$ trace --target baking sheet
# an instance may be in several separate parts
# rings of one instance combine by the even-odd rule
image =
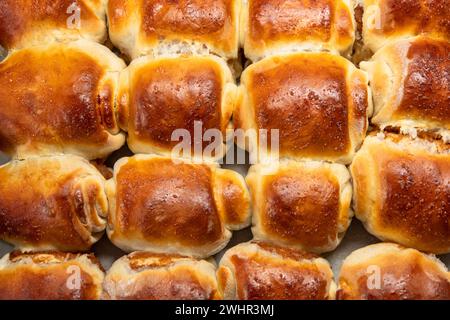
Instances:
[[[367,233],[361,223],[355,217],[342,242],[335,251],[323,255],[331,264],[336,277],[338,275],[343,259],[353,251],[367,245],[379,242],[376,238]],[[125,253],[113,245],[109,240],[105,234],[102,239],[93,247],[93,251],[100,260],[105,270],[108,270],[113,262],[125,254]],[[233,233],[233,237],[227,247],[221,252],[215,256],[217,261],[219,261],[224,252],[229,248],[239,243],[251,240],[252,235],[249,227],[247,229],[239,231]],[[126,147],[114,153],[108,160],[107,163],[111,167],[120,157],[132,155]],[[224,165],[223,168],[232,169],[240,173],[245,176],[248,169],[248,165]],[[0,241],[0,257],[13,250],[13,247],[4,242]],[[450,269],[450,254],[438,256],[445,264]],[[8,158],[0,153],[0,164],[6,163]]]

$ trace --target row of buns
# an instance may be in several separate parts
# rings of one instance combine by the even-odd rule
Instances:
[[[150,0],[79,0],[75,2],[68,0],[4,0],[0,9],[0,45],[8,51],[51,41],[76,40],[82,38],[102,43],[106,40],[108,31],[112,43],[124,53],[133,59],[143,55],[195,50],[199,52],[211,52],[227,59],[237,58],[239,46],[243,47],[247,57],[254,61],[266,56],[288,50],[330,51],[350,55],[356,38],[360,35],[365,46],[374,52],[383,46],[401,39],[425,33],[437,38],[449,40],[448,14],[449,0],[404,0],[400,2],[391,0],[325,0],[317,1],[295,0],[230,0],[186,1]]]
[[[207,158],[215,160],[221,159],[227,151],[227,129],[243,129],[245,133],[267,130],[269,142],[273,131],[279,129],[279,156],[283,158],[331,161],[349,165],[364,139],[372,118],[372,124],[381,128],[396,127],[407,133],[428,132],[448,142],[450,126],[447,109],[449,105],[448,57],[450,46],[448,42],[420,36],[390,45],[377,52],[372,60],[362,63],[362,71],[344,58],[328,53],[303,52],[274,55],[253,64],[243,72],[240,85],[236,86],[231,71],[223,60],[214,56],[186,56],[142,57],[133,61],[128,67],[106,47],[84,40],[69,43],[44,45],[16,51],[0,63],[0,101],[0,150],[20,160],[29,156],[63,153],[75,154],[90,159],[103,158],[124,145],[126,131],[130,149],[136,153],[153,153],[169,156],[180,141],[172,136],[176,129],[188,130],[192,156],[196,154],[196,123],[201,123],[200,133],[202,137],[211,129],[217,129],[221,140],[218,149]],[[249,134],[249,138],[239,145],[253,154],[260,150],[258,137]],[[205,141],[200,151],[201,157],[210,144]]]
[[[184,256],[143,252],[134,252],[117,260],[105,275],[99,261],[91,254],[75,254],[56,252],[46,252],[30,253],[15,251],[0,259],[0,299],[55,299],[170,300],[174,299],[201,300],[235,299],[246,300],[270,300],[279,299],[300,300],[365,299],[374,300],[383,299],[387,300],[410,299],[449,300],[450,296],[450,274],[444,264],[432,255],[428,255],[390,243],[380,243],[359,249],[350,254],[344,261],[336,285],[329,263],[324,259],[304,251],[275,246],[263,242],[254,241],[240,244],[226,251],[218,266],[212,261],[201,260]]]
[[[43,250],[86,251],[102,236],[105,228],[113,244],[126,251],[146,251],[181,254],[204,258],[215,254],[224,248],[231,238],[231,231],[243,229],[251,224],[254,238],[318,253],[333,251],[338,246],[350,224],[354,213],[365,225],[368,231],[382,240],[395,242],[424,251],[439,254],[450,253],[449,213],[450,209],[450,146],[441,141],[424,138],[413,138],[393,133],[372,133],[366,139],[350,167],[350,171],[342,164],[313,161],[297,161],[286,159],[279,162],[253,165],[245,179],[237,172],[221,168],[214,162],[198,162],[155,155],[137,155],[118,160],[107,181],[98,170],[86,160],[70,155],[32,157],[25,160],[14,160],[0,167],[0,239],[7,241],[24,250]]]
[[[50,298],[245,299],[398,299],[450,299],[449,273],[436,258],[397,245],[381,244],[356,251],[344,262],[337,289],[328,262],[310,253],[330,252],[338,246],[355,215],[377,238],[435,254],[450,253],[450,210],[449,83],[448,0],[362,1],[239,0],[183,1],[11,1],[7,0],[0,5],[0,44],[10,53],[0,64],[0,150],[11,155],[13,160],[0,168],[0,238],[23,250],[2,258],[5,268],[0,270],[0,298],[39,298],[48,295],[43,279],[55,278]],[[282,161],[254,164],[245,178],[214,163],[227,152],[226,140],[216,154],[205,163],[169,158],[177,141],[172,141],[173,131],[182,127],[195,136],[195,122],[202,122],[202,134],[213,127],[226,136],[226,129],[267,130],[280,130],[278,151]],[[87,251],[106,231],[112,243],[131,254],[116,262],[106,276],[91,255],[49,252],[53,250],[70,252]],[[233,231],[251,226],[255,241],[228,250],[218,268],[204,260],[226,247]],[[97,169],[85,159],[104,158],[123,146],[127,137],[131,151],[142,154],[117,161],[113,172]],[[239,46],[253,63],[243,72],[239,87],[225,59],[237,59]],[[376,53],[357,68],[348,59],[359,35],[362,48]],[[74,264],[83,269],[80,288],[67,291],[67,269]],[[103,44],[108,30],[111,42],[133,61],[129,66]],[[263,143],[252,136],[236,143],[254,155]],[[381,130],[368,134],[370,122]],[[68,27],[81,18],[79,27]]]

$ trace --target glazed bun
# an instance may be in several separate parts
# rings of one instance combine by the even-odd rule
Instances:
[[[345,259],[340,272],[339,281],[338,299],[347,300],[450,300],[450,274],[444,264],[434,256],[424,254],[414,249],[405,248],[399,245],[388,243],[380,243],[356,250]]]
[[[350,204],[352,197],[352,189],[350,179],[350,174],[344,165],[318,162],[305,162],[283,161],[277,165],[265,165],[261,164],[252,166],[246,178],[252,198],[253,210],[253,234],[255,238],[305,250],[318,253],[332,251],[338,246],[350,224],[353,213],[350,208]]]
[[[104,46],[85,40],[69,43],[56,43],[38,46],[13,52],[0,64],[0,99],[1,103],[0,114],[0,150],[17,158],[25,158],[32,155],[52,155],[58,153],[71,153],[90,159],[106,157],[125,143],[125,137],[121,133],[115,117],[115,102],[118,85],[119,73],[125,67],[125,63]]]
[[[187,160],[175,159],[150,155],[137,155],[130,158],[124,158],[115,163],[114,178],[108,181],[107,186],[108,197],[110,201],[110,210],[108,228],[108,236],[115,245],[128,252],[143,250],[157,253],[180,254],[201,258],[208,257],[222,250],[231,238],[231,230],[239,230],[250,225],[250,200],[244,178],[234,171],[221,169],[215,164],[195,164]]]
[[[422,34],[428,35],[434,38],[440,38],[448,41],[450,33],[448,18],[450,15],[450,2],[447,0],[362,0],[364,8],[363,21],[363,37],[365,46],[374,53],[385,45],[393,43],[399,40],[408,38]]]
[[[180,1],[158,0],[109,0],[107,10],[110,38],[116,47],[133,59],[143,55],[158,55],[170,53],[205,53],[210,52],[227,59],[237,58],[239,45],[239,15],[241,4],[241,0],[210,0]]]
[[[403,131],[413,129],[436,131],[446,140],[450,140],[450,84],[448,72],[450,68],[450,42],[443,40],[435,40],[422,36],[400,41],[386,46],[377,52],[370,61],[361,63],[361,68],[368,72],[374,99],[374,116],[371,122],[381,127],[389,126],[402,128]]]
[[[190,147],[182,157],[204,157],[215,160],[223,158],[227,148],[223,143],[226,138],[226,129],[230,127],[230,122],[236,99],[236,87],[231,71],[223,60],[214,56],[199,56],[193,57],[181,56],[156,58],[144,57],[134,60],[128,68],[122,72],[120,90],[118,100],[119,117],[122,129],[128,132],[128,145],[134,153],[155,153],[170,156],[176,145],[180,143],[177,136],[172,136],[176,131],[185,130],[190,134]],[[197,148],[195,138],[197,130],[203,136],[210,129],[215,129],[222,134],[214,144],[205,141],[201,148]],[[218,148],[207,153],[209,145],[214,146],[217,142]]]
[[[250,60],[255,61],[273,54],[291,51],[330,51],[335,53],[350,54],[355,37],[356,25],[353,16],[353,5],[351,0],[328,0],[316,1],[294,0],[245,0],[241,16],[241,40],[246,55]]]
[[[406,136],[391,134],[379,134],[367,137],[361,149],[355,157],[351,169],[354,186],[354,210],[357,217],[362,221],[369,232],[382,240],[396,242],[423,251],[439,254],[450,253],[450,203],[449,199],[450,189],[450,155],[449,146],[439,141],[432,141],[421,139],[413,140]]]
[[[115,300],[204,300],[219,299],[220,295],[217,287],[216,268],[213,264],[204,260],[198,260],[188,257],[173,255],[155,254],[147,252],[134,252],[117,260],[112,266],[107,274],[103,285],[104,289],[104,299]]]
[[[218,271],[218,279],[219,287],[224,299],[255,300],[323,300],[335,298],[336,285],[333,280],[333,275],[329,263],[322,258],[299,250],[280,247],[257,241],[240,244],[228,250],[221,259]]]
[[[0,7],[0,46],[8,51],[55,42],[64,42],[82,39],[90,40],[96,42],[103,43],[107,37],[107,31],[105,18],[106,10],[105,0],[2,0]]]
[[[32,157],[22,161],[15,160],[0,167],[0,239],[8,242],[23,250],[34,250],[87,251],[103,234],[106,227],[106,218],[108,210],[108,202],[105,191],[105,179],[89,162],[79,157],[66,155],[68,156],[38,157]]]
[[[279,130],[279,157],[284,158],[334,161],[345,164],[351,163],[355,152],[364,139],[368,125],[368,117],[372,112],[371,98],[366,74],[342,57],[326,53],[294,53],[266,58],[248,67],[242,74],[237,109],[234,115],[234,125],[245,130],[253,129],[257,136],[261,130],[268,130],[267,143],[269,151],[272,151],[273,130]],[[238,140],[238,145],[248,150],[254,159],[261,158],[257,153],[261,150],[260,139],[250,136],[244,146]]]
[[[99,262],[93,254],[76,254],[57,252],[41,252],[29,253],[16,251],[6,255],[0,259],[0,300],[93,300],[100,299],[102,292],[102,284],[104,277],[104,272]]]

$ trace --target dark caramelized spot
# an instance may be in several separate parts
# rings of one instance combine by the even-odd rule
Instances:
[[[20,51],[14,54],[0,65],[0,97],[2,104],[0,111],[0,137],[6,140],[6,144],[17,145],[23,145],[29,143],[40,143],[54,145],[73,143],[81,143],[103,145],[107,140],[108,136],[102,124],[102,115],[97,108],[97,87],[103,75],[103,70],[92,58],[78,51],[55,49],[47,51]]]
[[[44,267],[25,265],[19,265],[13,268],[0,270],[0,300],[80,300],[99,299],[98,295],[100,284],[96,282],[94,278],[76,263],[69,263],[47,265]],[[72,274],[68,271],[70,267],[80,267],[80,288],[71,288],[68,284],[69,278]]]
[[[130,268],[137,271],[147,269],[163,267],[167,266],[181,259],[186,259],[188,258],[180,255],[169,254],[171,255],[166,254],[162,254],[147,252],[135,252],[127,256]]]
[[[325,246],[333,239],[337,239],[339,211],[339,185],[335,177],[325,174],[301,172],[297,174],[289,173],[268,177],[265,183],[265,194],[266,202],[261,220],[264,229],[275,237],[293,244],[301,244],[305,246]]]
[[[380,0],[381,20],[381,26],[374,31],[390,35],[409,31],[416,35],[423,33],[437,33],[443,35],[448,39],[450,32],[450,21],[448,18],[450,15],[450,0]]]
[[[425,250],[447,250],[450,244],[450,166],[447,158],[430,158],[422,156],[406,154],[402,155],[384,156],[383,160],[379,163],[382,194],[379,196],[383,200],[380,215],[380,223],[382,227],[396,232],[409,239],[410,245]]]
[[[319,64],[317,55],[305,56],[296,55],[291,59],[280,64],[273,68],[259,71],[252,74],[250,88],[250,92],[255,108],[257,125],[259,129],[279,129],[280,154],[287,154],[297,156],[314,156],[319,154],[323,157],[344,155],[349,149],[349,140],[348,107],[345,68],[333,59],[327,56],[321,56]],[[269,130],[268,144],[270,147],[272,138]]]
[[[211,171],[209,167],[200,165],[182,164],[175,164],[169,159],[152,160],[142,161],[131,160],[120,169],[117,178],[117,225],[114,227],[126,236],[135,233],[141,234],[145,240],[160,243],[174,242],[185,245],[198,246],[213,243],[222,237],[222,224],[215,204],[211,182]]]
[[[129,130],[130,134],[142,140],[147,141],[159,147],[170,149],[181,141],[172,141],[172,133],[178,129],[187,129],[190,133],[191,139],[191,146],[194,147],[194,121],[202,122],[202,134],[209,129],[215,128],[221,130],[221,114],[222,82],[220,72],[217,66],[207,61],[199,59],[174,59],[151,65],[140,70],[134,77],[134,83],[131,90],[130,124],[133,130]],[[210,143],[204,142],[204,147]]]
[[[445,41],[437,41],[429,39],[420,39],[412,43],[408,51],[407,58],[410,60],[404,84],[403,94],[403,98],[399,107],[396,113],[397,117],[412,119],[425,119],[432,121],[443,123],[445,128],[450,129],[450,44]]]
[[[331,37],[333,19],[334,17],[333,2],[328,0],[309,1],[301,0],[249,0],[249,33],[252,41],[264,43],[266,41],[270,41],[287,38],[293,39],[329,41]]]
[[[111,129],[115,129],[116,125],[114,110],[114,103],[115,97],[113,92],[114,84],[106,84],[102,91],[97,95],[97,101],[98,109],[100,114],[101,124],[104,128]]]
[[[328,281],[324,277],[317,267],[311,264],[297,264],[272,258],[256,255],[249,257],[238,255],[232,255],[231,261],[237,271],[235,275],[237,284],[237,293],[239,299],[248,300],[318,300],[327,299],[327,295]]]
[[[47,37],[49,30],[63,30],[66,32],[78,33],[78,30],[68,28],[68,20],[73,13],[67,13],[68,10],[75,1],[71,0],[2,0],[0,3],[0,45],[8,49],[20,44],[24,45],[29,38],[31,39],[42,35]],[[80,11],[80,17],[82,20],[82,26],[91,26],[91,24],[100,23],[99,19],[95,15],[90,8],[85,3],[86,1],[77,0],[76,3]]]

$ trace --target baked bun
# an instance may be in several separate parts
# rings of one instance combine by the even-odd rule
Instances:
[[[99,262],[93,254],[76,254],[57,252],[44,252],[28,253],[19,251],[15,251],[0,258],[0,300],[95,300],[100,298],[102,293],[102,284],[104,277],[104,272]]]
[[[367,76],[346,59],[327,53],[295,53],[266,58],[248,67],[242,74],[239,92],[239,101],[234,120],[235,127],[247,130],[252,129],[258,134],[260,128],[268,130],[268,150],[272,151],[272,130],[279,130],[279,157],[334,161],[346,164],[350,163],[355,151],[363,141],[368,125],[368,116],[372,113],[372,108]],[[260,148],[257,138],[251,138],[245,147],[252,155],[254,159],[262,157],[255,155]]]
[[[244,2],[241,17],[241,37],[246,55],[250,60],[255,61],[266,56],[288,51],[311,50],[319,51],[323,50],[346,54],[350,54],[355,37],[356,25],[353,16],[353,6],[350,0],[325,0],[317,1],[295,0],[248,0]]]
[[[339,282],[338,299],[347,300],[450,300],[450,274],[444,264],[434,256],[424,254],[414,249],[409,249],[392,243],[381,243],[371,245],[355,251],[344,260],[340,273]]]
[[[219,288],[221,293],[225,299],[254,300],[323,300],[335,298],[336,286],[333,280],[333,274],[329,264],[325,259],[302,251],[280,247],[257,241],[242,243],[228,250],[222,258],[217,272]]]
[[[86,251],[101,237],[106,226],[106,218],[108,210],[108,203],[104,188],[105,180],[97,170],[84,159],[74,156],[65,156],[41,157],[32,157],[22,161],[15,160],[0,167],[0,239],[15,245],[22,250],[50,250],[73,251]]]
[[[241,0],[183,0],[179,1],[165,0],[109,0],[107,11],[109,26],[109,34],[112,42],[124,53],[134,59],[141,55],[157,55],[169,53],[199,53],[212,52],[226,59],[237,58],[239,45],[239,16]]]
[[[422,34],[426,34],[435,38],[441,38],[445,40],[450,40],[450,25],[448,21],[450,14],[450,0],[362,0],[364,5],[363,24],[363,38],[366,47],[375,52],[387,44]]]
[[[367,137],[361,149],[355,157],[351,169],[354,185],[354,208],[356,216],[364,223],[367,230],[372,234],[385,241],[391,241],[420,250],[437,254],[450,252],[450,146],[438,141],[430,141],[419,139],[413,140],[405,136],[390,134]]]
[[[344,165],[315,162],[304,162],[284,161],[277,165],[255,165],[251,167],[246,179],[252,197],[253,211],[253,234],[256,239],[264,240],[317,253],[332,251],[338,246],[350,224],[353,214],[349,207],[352,197],[352,189],[350,179],[350,174]]]
[[[107,190],[111,208],[108,226],[108,236],[115,245],[128,252],[141,250],[158,253],[181,254],[201,258],[210,256],[222,250],[231,238],[231,230],[242,229],[250,224],[249,195],[243,177],[234,171],[221,169],[216,164],[195,164],[190,161],[150,155],[137,155],[130,158],[124,158],[115,163],[114,178],[108,181]]]
[[[119,71],[125,67],[124,62],[102,45],[83,40],[70,43],[58,43],[34,47],[13,52],[0,65],[0,99],[1,103],[0,114],[0,150],[18,158],[22,158],[32,155],[49,155],[57,153],[71,153],[91,159],[104,157],[124,145],[125,139],[116,122],[115,113],[115,97],[118,84]]]
[[[421,36],[412,39],[402,40],[384,47],[375,54],[371,61],[361,63],[361,68],[368,72],[374,99],[374,116],[371,121],[379,126],[409,127],[423,129],[432,129],[439,130],[446,140],[450,140],[450,80],[449,76],[450,64],[450,45],[449,41],[435,40]]]
[[[19,49],[32,46],[54,42],[70,41],[84,39],[103,43],[107,37],[107,30],[105,20],[105,0],[2,0],[0,4],[0,46],[6,50]]]
[[[107,274],[103,285],[104,289],[104,299],[113,300],[211,300],[221,299],[217,288],[216,269],[215,265],[204,260],[198,260],[187,257],[175,255],[156,254],[147,252],[134,252],[117,260],[112,266]]]
[[[192,57],[180,56],[178,57],[163,57],[159,58],[143,57],[133,61],[121,76],[121,87],[119,97],[119,116],[122,129],[128,132],[128,144],[131,150],[136,153],[155,153],[169,156],[176,145],[180,143],[179,137],[171,137],[176,130],[187,130],[190,134],[188,141],[190,145],[184,156],[203,156],[204,152],[207,159],[221,159],[227,151],[222,141],[226,136],[226,130],[230,122],[236,99],[236,86],[230,70],[223,60],[214,56],[200,56]],[[208,129],[218,129],[222,134],[221,141],[217,141],[217,152],[213,149],[210,156],[205,154],[211,142],[205,142],[202,149],[196,147],[194,127],[199,126],[199,132],[202,136]]]

